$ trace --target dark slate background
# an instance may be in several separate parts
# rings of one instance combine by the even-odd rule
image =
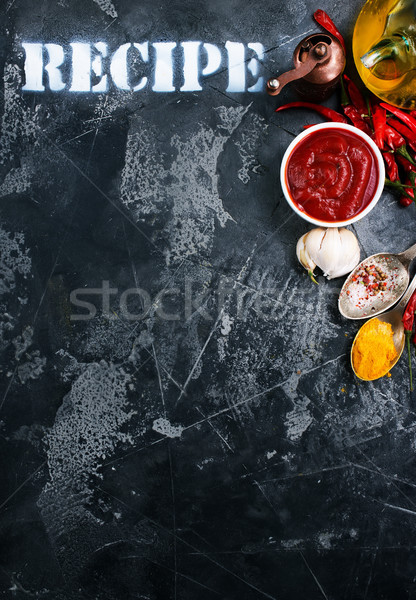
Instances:
[[[0,587],[3,598],[58,600],[254,599],[416,599],[415,494],[416,417],[404,357],[388,379],[361,384],[352,375],[348,353],[359,324],[341,319],[336,306],[342,279],[313,286],[295,258],[295,242],[310,227],[290,211],[281,194],[278,169],[284,150],[305,122],[319,122],[319,116],[304,111],[273,114],[277,104],[295,97],[289,89],[277,101],[264,93],[226,94],[226,71],[207,78],[202,92],[158,94],[148,90],[134,94],[112,90],[107,94],[22,94],[23,41],[105,40],[113,49],[124,42],[201,40],[223,46],[227,40],[265,44],[264,76],[290,68],[293,48],[303,36],[318,30],[311,17],[321,7],[335,17],[351,48],[352,29],[362,2],[289,2],[104,0],[2,0],[1,69],[3,73],[0,152],[1,346],[0,445]],[[382,250],[400,251],[415,242],[415,206],[405,210],[386,192],[372,213],[354,226],[364,256]],[[101,288],[105,282],[115,290],[104,313],[99,295],[83,296],[98,309],[91,320],[71,321],[71,314],[84,312],[71,304],[70,293],[78,288]],[[129,300],[128,308],[138,316],[131,320],[121,306],[121,294],[134,287],[144,291]],[[169,321],[160,316],[161,291],[164,309],[179,316]]]

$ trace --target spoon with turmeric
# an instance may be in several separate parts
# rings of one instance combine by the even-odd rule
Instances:
[[[349,319],[362,319],[374,316],[383,312],[392,306],[402,297],[409,283],[409,267],[411,262],[416,255],[416,243],[406,250],[398,254],[388,253],[378,253],[367,258],[358,265],[347,278],[340,292],[338,303],[339,310],[343,316]]]
[[[398,361],[403,351],[405,343],[405,332],[402,319],[405,308],[416,287],[416,274],[405,293],[394,309],[370,319],[361,327],[355,337],[351,350],[351,363],[353,371],[359,379],[371,381],[385,376]]]

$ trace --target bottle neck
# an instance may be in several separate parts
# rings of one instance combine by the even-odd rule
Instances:
[[[383,79],[395,79],[401,76],[411,68],[409,64],[410,56],[413,47],[408,38],[402,34],[397,34],[391,37],[382,39],[376,44],[365,54],[361,58],[363,65],[373,73],[377,77]]]

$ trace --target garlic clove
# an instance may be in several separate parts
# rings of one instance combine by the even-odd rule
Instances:
[[[319,248],[317,250],[315,257],[316,264],[322,270],[324,275],[330,279],[334,277],[333,273],[339,270],[339,266],[342,264],[341,245],[340,237],[338,228],[328,228],[322,231],[324,231]]]
[[[343,259],[344,266],[342,270],[343,272],[338,275],[334,275],[334,277],[341,276],[345,275],[349,273],[359,264],[360,260],[360,248],[356,237],[353,232],[345,228],[341,228],[340,231],[341,244],[341,248]]]
[[[309,231],[301,237],[297,242],[296,253],[298,259],[302,266],[307,270],[313,272],[316,267],[316,263],[312,259],[307,249],[305,244],[306,240],[309,235]]]
[[[345,275],[351,271],[359,263],[360,253],[358,242],[353,232],[345,228],[323,228],[319,227],[312,230],[300,238],[297,245],[297,256],[302,265],[312,273],[317,265],[328,279],[331,279]]]
[[[327,268],[330,262],[330,256],[326,257],[328,245],[325,249],[323,246],[323,243],[327,233],[327,229],[319,227],[311,230],[308,235],[305,242],[306,249],[308,253],[316,264],[324,273],[326,275]]]

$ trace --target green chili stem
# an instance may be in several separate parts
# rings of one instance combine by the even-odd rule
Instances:
[[[351,103],[346,91],[344,82],[342,77],[340,78],[341,90],[341,104],[344,108],[344,106],[349,106]]]
[[[406,187],[407,188],[411,188],[415,187],[411,184],[405,184],[397,182],[393,182],[388,179],[385,179],[385,185],[389,186],[390,187],[395,188],[401,191],[404,191]]]
[[[407,189],[413,189],[415,192],[415,185],[408,185],[396,182],[392,182],[388,179],[386,177],[385,182],[385,186],[394,189],[401,192],[401,193],[409,198],[413,201],[416,199],[410,195],[406,190]]]
[[[404,145],[395,150],[396,153],[401,155],[405,158],[413,165],[415,165],[416,164],[414,160],[412,158]]]

